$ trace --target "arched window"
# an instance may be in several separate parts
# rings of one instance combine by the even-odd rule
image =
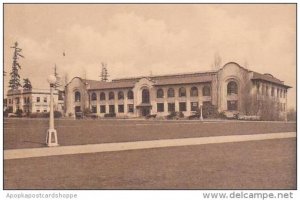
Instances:
[[[105,100],[106,98],[105,94],[106,93],[102,92],[100,94],[100,100]]]
[[[228,95],[233,94],[238,94],[238,87],[236,82],[234,81],[230,81],[227,86],[227,93]]]
[[[169,88],[168,91],[168,97],[175,97],[175,92],[173,88]]]
[[[119,100],[124,99],[124,93],[121,91],[119,91],[118,94],[118,98]]]
[[[142,92],[142,103],[150,103],[150,97],[149,90],[147,89],[143,89]]]
[[[186,95],[186,89],[183,87],[179,89],[179,97],[185,97]]]
[[[127,94],[128,99],[133,99],[134,98],[133,91],[131,90],[129,90]]]
[[[203,96],[210,96],[211,95],[210,92],[211,94],[210,86],[204,86],[202,92]]]
[[[157,98],[163,98],[164,97],[164,93],[163,89],[158,89],[157,92]]]
[[[197,87],[192,87],[190,91],[190,96],[194,97],[197,96],[198,96],[198,91]]]
[[[96,93],[92,93],[91,98],[92,102],[93,101],[97,100],[97,97]]]
[[[109,92],[109,100],[113,100],[115,97],[114,96],[114,92]]]
[[[79,91],[76,91],[75,94],[75,102],[80,102],[81,100],[81,95]]]

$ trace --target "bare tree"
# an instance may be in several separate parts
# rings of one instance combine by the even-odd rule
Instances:
[[[217,70],[221,68],[222,63],[222,59],[220,55],[218,54],[220,53],[215,53],[214,55],[214,59],[212,64],[212,68],[213,70]]]

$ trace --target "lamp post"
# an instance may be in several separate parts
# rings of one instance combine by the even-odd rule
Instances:
[[[47,79],[50,85],[50,115],[49,124],[49,128],[47,131],[46,141],[46,145],[49,147],[58,146],[57,133],[55,129],[54,128],[54,103],[53,92],[54,86],[56,82],[56,77],[53,75],[49,75],[48,79]]]
[[[201,101],[200,104],[200,121],[203,121],[203,117],[202,112],[203,103]]]

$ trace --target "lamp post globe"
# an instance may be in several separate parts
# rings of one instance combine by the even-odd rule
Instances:
[[[49,75],[47,79],[47,80],[50,85],[50,113],[49,124],[49,128],[47,131],[46,141],[46,145],[49,147],[55,146],[59,146],[58,145],[57,133],[54,127],[54,102],[53,91],[56,81],[56,77],[53,75]]]

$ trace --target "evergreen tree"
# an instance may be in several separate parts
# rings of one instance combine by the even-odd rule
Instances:
[[[23,85],[23,89],[26,89],[31,90],[32,88],[32,86],[30,80],[28,78],[24,78],[26,79],[23,79],[24,83]]]
[[[9,87],[14,90],[15,89],[19,89],[17,88],[21,87],[19,71],[20,68],[21,70],[21,67],[18,61],[18,60],[20,57],[24,58],[24,56],[19,53],[23,50],[20,48],[18,48],[18,42],[15,42],[15,44],[12,48],[14,49],[13,61],[12,66],[12,71],[10,73],[11,78],[9,82]]]

